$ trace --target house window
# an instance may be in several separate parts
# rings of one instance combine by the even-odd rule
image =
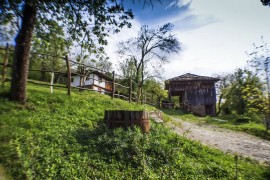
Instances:
[[[71,83],[73,83],[74,82],[74,78],[71,78]]]
[[[91,79],[88,77],[86,77],[86,81],[89,81]]]
[[[99,84],[103,83],[102,82],[102,78],[100,77],[98,77]]]

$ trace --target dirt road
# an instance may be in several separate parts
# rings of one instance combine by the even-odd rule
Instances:
[[[183,121],[176,118],[172,118],[177,122],[181,122],[181,127],[175,125],[174,130],[177,134],[184,135],[189,138],[193,140],[199,140],[202,144],[210,146],[221,150],[225,152],[236,153],[244,157],[249,157],[258,161],[270,164],[270,141],[263,140],[245,133],[229,130],[210,125],[201,125],[193,123]]]

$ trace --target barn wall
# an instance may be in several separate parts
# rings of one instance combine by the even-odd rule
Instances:
[[[192,113],[197,115],[204,116],[206,115],[205,106],[206,105],[193,105],[189,107],[189,111],[192,112]]]
[[[185,110],[192,113],[196,115],[203,116],[215,116],[216,114],[215,104],[211,104],[213,105],[207,105],[208,106],[212,107],[211,108],[211,110],[212,111],[208,112],[207,111],[206,105],[196,105],[190,105],[186,106]]]
[[[187,100],[190,105],[207,105],[214,104],[216,101],[216,95],[215,88],[210,88],[212,89],[201,89],[187,90],[186,92],[186,96]]]

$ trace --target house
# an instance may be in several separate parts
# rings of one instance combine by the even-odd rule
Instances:
[[[71,86],[86,88],[94,90],[99,92],[103,94],[110,92],[112,92],[112,78],[111,78],[104,74],[98,71],[94,71],[90,73],[85,79],[82,86],[80,86],[80,82],[81,78],[80,75],[73,73],[71,75]]]
[[[216,113],[216,96],[215,83],[220,80],[212,77],[202,76],[188,73],[183,75],[166,80],[165,85],[165,89],[168,90],[169,100],[171,103],[171,96],[179,96],[179,101],[180,107],[184,109],[185,111],[190,112],[197,115],[204,116],[208,115],[213,117]]]

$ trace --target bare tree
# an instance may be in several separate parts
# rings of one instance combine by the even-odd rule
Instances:
[[[168,62],[167,55],[173,53],[178,53],[180,50],[180,44],[178,40],[175,36],[171,34],[173,26],[171,23],[168,23],[156,29],[151,29],[146,25],[142,26],[138,33],[137,37],[130,39],[124,42],[120,42],[117,52],[124,61],[129,61],[133,63],[126,63],[129,64],[133,64],[135,71],[135,80],[138,85],[138,99],[140,99],[141,93],[141,89],[143,85],[145,80],[152,77],[160,75],[160,69],[162,69],[162,65]]]

